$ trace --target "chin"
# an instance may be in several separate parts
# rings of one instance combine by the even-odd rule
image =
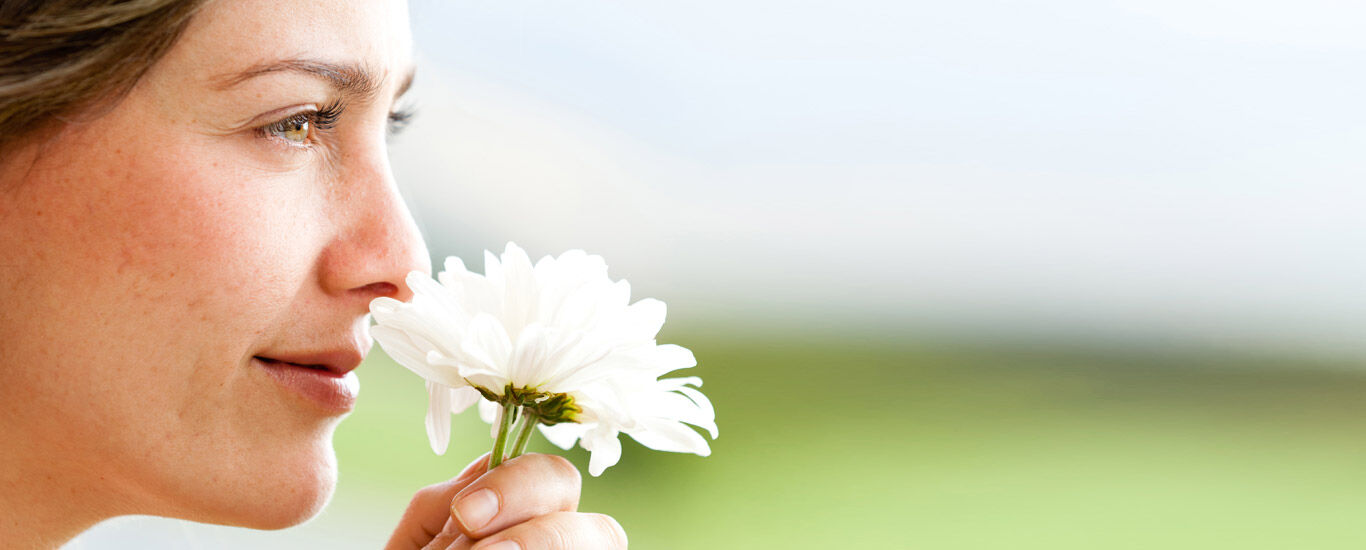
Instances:
[[[201,522],[265,530],[277,530],[299,525],[318,515],[333,495],[337,480],[337,464],[329,430],[314,437],[299,437],[272,445],[237,447],[235,460],[205,466],[191,479],[181,478],[174,482],[180,489],[153,514]]]
[[[294,460],[273,462],[258,480],[260,484],[260,497],[251,500],[246,516],[233,524],[256,529],[271,530],[287,528],[301,524],[318,515],[330,500],[334,493],[337,481],[337,465],[330,438],[309,452],[296,454]]]
[[[256,509],[251,511],[251,516],[249,520],[238,525],[255,529],[270,530],[283,529],[301,524],[318,515],[330,500],[334,492],[336,481],[336,473],[334,469],[324,472],[318,472],[314,475],[303,475],[291,481],[293,486],[286,492],[267,502],[258,502]]]

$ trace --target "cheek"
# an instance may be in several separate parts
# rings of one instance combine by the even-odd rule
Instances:
[[[0,319],[0,328],[12,329],[29,344],[3,350],[20,364],[21,386],[35,389],[26,399],[35,421],[51,424],[49,433],[62,434],[62,445],[122,464],[129,483],[156,494],[207,488],[196,500],[207,503],[234,494],[271,494],[282,485],[304,502],[325,498],[333,476],[330,443],[331,425],[292,425],[272,415],[279,404],[246,362],[267,331],[284,318],[292,301],[311,280],[323,241],[313,183],[302,177],[254,174],[238,169],[216,149],[190,142],[177,150],[108,144],[62,150],[106,151],[106,155],[54,160],[74,168],[52,170],[43,181],[30,181],[10,227],[21,233],[25,277],[12,286],[26,300]],[[286,463],[295,475],[278,479],[259,475],[263,459]],[[233,471],[254,473],[250,476],[215,475]]]
[[[99,276],[117,295],[105,297],[120,302],[123,310],[135,312],[139,333],[125,335],[137,354],[161,355],[167,361],[163,372],[152,366],[153,374],[166,377],[164,388],[182,388],[164,395],[177,403],[177,411],[202,427],[204,418],[222,416],[243,400],[246,360],[266,335],[265,331],[287,314],[292,301],[309,282],[321,245],[314,217],[309,215],[310,196],[297,191],[310,189],[310,182],[233,171],[229,159],[217,160],[212,149],[183,151],[165,156],[140,155],[142,162],[130,164],[124,179],[102,202],[113,205],[98,222],[109,258],[100,262]],[[142,189],[131,195],[121,189]],[[239,411],[250,416],[261,411]]]
[[[285,308],[306,280],[317,255],[316,234],[282,204],[306,205],[304,198],[290,193],[288,182],[253,179],[225,168],[227,161],[214,159],[214,149],[173,151],[134,151],[107,171],[107,178],[84,194],[86,207],[72,237],[72,252],[87,251],[88,255],[68,272],[73,284],[89,283],[90,299],[104,311],[118,311],[126,314],[118,343],[139,355],[165,356],[181,367],[196,363],[193,359],[222,360],[244,352]]]

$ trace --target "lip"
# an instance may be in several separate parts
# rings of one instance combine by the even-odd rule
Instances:
[[[329,414],[343,414],[353,410],[359,390],[359,379],[353,371],[360,361],[360,355],[346,352],[328,352],[320,354],[265,356],[252,356],[252,362],[263,369],[280,385],[311,402]]]
[[[275,352],[257,355],[256,358],[271,362],[287,363],[312,369],[323,370],[340,377],[355,369],[364,359],[365,353],[358,349],[339,348],[330,350],[315,352]]]

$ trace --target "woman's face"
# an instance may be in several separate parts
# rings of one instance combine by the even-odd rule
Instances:
[[[429,270],[425,248],[395,188],[386,154],[386,126],[412,70],[406,6],[402,0],[346,1],[218,0],[203,7],[178,41],[120,103],[79,115],[49,141],[28,145],[0,163],[0,433],[26,456],[40,457],[50,474],[78,486],[79,506],[116,502],[114,513],[162,514],[265,528],[286,527],[312,516],[328,500],[337,474],[330,436],[351,405],[357,364],[372,345],[365,326],[368,303],[377,296],[406,296],[402,278],[409,270]]]

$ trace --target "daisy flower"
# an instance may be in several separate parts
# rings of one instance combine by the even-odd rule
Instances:
[[[702,382],[696,377],[661,379],[664,374],[696,365],[690,350],[654,340],[665,320],[665,303],[649,298],[630,303],[630,284],[609,279],[603,258],[576,249],[532,263],[523,249],[510,242],[500,257],[485,252],[485,274],[471,273],[459,258],[448,258],[436,281],[420,272],[410,273],[406,280],[414,295],[409,303],[381,297],[371,303],[374,337],[391,357],[426,380],[430,399],[426,425],[433,451],[443,454],[449,443],[450,417],[478,403],[482,418],[491,423],[495,441],[491,465],[522,453],[536,426],[554,443],[567,449],[577,442],[591,453],[589,472],[596,476],[620,459],[619,433],[625,433],[652,449],[709,455],[707,440],[684,424],[705,428],[713,439],[718,435],[713,406],[697,388]]]

